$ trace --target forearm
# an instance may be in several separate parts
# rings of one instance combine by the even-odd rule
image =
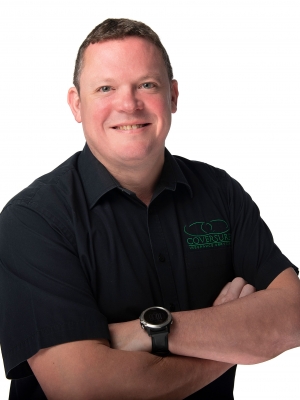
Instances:
[[[213,361],[179,356],[172,356],[163,358],[155,356],[146,352],[130,352],[112,349],[96,341],[84,341],[65,344],[42,350],[28,362],[49,400],[99,400],[103,399],[107,400],[120,399],[140,400],[145,399],[181,400],[210,383],[229,369],[232,365]]]
[[[216,379],[229,369],[233,365],[226,363],[222,363],[210,360],[206,360],[189,357],[173,356],[162,358],[154,356],[148,353],[136,352],[124,352],[121,357],[118,353],[118,362],[119,368],[115,370],[114,374],[111,378],[110,386],[108,393],[114,392],[114,397],[104,396],[105,399],[135,399],[140,400],[145,399],[182,400],[210,383]]]
[[[287,298],[286,293],[280,289],[275,288],[254,293],[248,296],[216,307],[173,314],[174,321],[169,339],[169,348],[172,353],[241,364],[252,364],[265,361],[276,356],[286,350],[300,345],[299,324],[299,305],[295,304],[293,299]]]
[[[236,278],[225,286],[214,303],[214,307],[197,310],[173,313],[173,323],[169,337],[169,349],[174,354],[208,359],[236,364],[251,364],[268,360],[286,350],[300,345],[300,315],[299,311],[300,299],[300,283],[294,271],[290,268],[281,273],[269,286],[266,290],[254,293],[254,288],[246,283],[242,278]],[[123,323],[110,325],[112,341],[112,347],[124,350],[134,351],[141,350],[151,352],[151,339],[141,328],[138,320]]]

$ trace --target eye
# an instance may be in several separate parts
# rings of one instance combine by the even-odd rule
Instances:
[[[147,89],[151,89],[156,87],[156,85],[154,83],[150,82],[145,82],[147,83],[143,83],[141,86],[142,88]]]
[[[98,91],[101,92],[105,92],[103,93],[108,92],[111,90],[111,86],[103,86],[99,88]]]

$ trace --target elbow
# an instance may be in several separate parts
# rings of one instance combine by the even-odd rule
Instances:
[[[300,315],[299,311],[293,313],[295,314],[284,320],[279,328],[274,330],[270,336],[271,338],[269,346],[267,346],[267,350],[265,355],[267,359],[271,359],[276,357],[286,351],[300,346]]]

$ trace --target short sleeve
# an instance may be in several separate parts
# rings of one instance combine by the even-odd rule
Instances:
[[[2,352],[6,374],[9,379],[21,378],[33,374],[26,360],[37,353],[40,349],[71,341],[102,338],[110,339],[106,317],[100,312],[90,286],[88,278],[81,266],[76,250],[76,246],[72,246],[63,227],[51,221],[50,215],[45,216],[38,210],[25,204],[8,205],[0,216],[0,294],[1,312],[0,335]]]
[[[256,287],[257,290],[265,289],[282,271],[292,266],[297,273],[299,273],[298,268],[292,264],[288,258],[281,252],[274,242],[273,237],[268,227],[261,217],[257,206],[247,192],[246,193],[240,184],[226,174],[226,190],[227,200],[229,207],[233,260],[234,268],[237,276],[241,276],[249,283]]]

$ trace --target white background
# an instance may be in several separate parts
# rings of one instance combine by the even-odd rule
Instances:
[[[229,1],[223,0],[196,1],[156,0],[72,1],[2,0],[0,16],[1,82],[0,111],[1,115],[0,146],[0,209],[15,194],[29,184],[37,177],[51,170],[75,152],[82,149],[84,142],[81,126],[75,122],[66,102],[66,93],[72,82],[73,67],[78,47],[93,27],[108,17],[125,17],[140,20],[151,26],[159,35],[169,54],[180,91],[178,110],[166,145],[172,153],[203,161],[224,169],[241,183],[259,205],[262,215],[272,230],[276,243],[292,262],[299,266],[299,180],[298,137],[300,130],[300,1],[252,0]],[[294,349],[264,364],[238,367],[235,391],[235,399],[300,399],[299,375],[300,363],[300,349]],[[1,400],[7,398],[9,382],[4,378],[4,372],[0,371]]]

